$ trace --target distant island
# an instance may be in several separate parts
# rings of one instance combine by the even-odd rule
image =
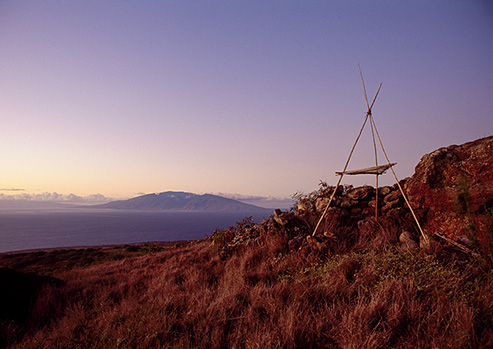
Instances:
[[[269,209],[240,202],[236,200],[230,199],[215,195],[209,194],[200,195],[192,193],[184,192],[167,191],[167,192],[149,194],[140,196],[126,200],[113,201],[105,204],[94,205],[93,208],[127,209],[150,210],[178,210],[201,211],[238,211],[261,212],[272,211]]]

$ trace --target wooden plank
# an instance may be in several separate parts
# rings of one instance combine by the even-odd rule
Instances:
[[[392,164],[387,164],[383,165],[370,167],[361,169],[353,170],[348,171],[336,172],[336,175],[350,175],[367,174],[371,174],[380,175],[382,174],[391,167],[397,164],[398,163],[390,163]]]

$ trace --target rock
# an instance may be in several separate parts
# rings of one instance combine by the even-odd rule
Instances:
[[[488,211],[493,205],[493,135],[473,142],[442,148],[424,156],[416,167],[414,175],[399,182],[410,202],[414,212],[422,228],[432,234],[437,231],[458,242],[460,236],[466,236],[465,227],[473,227],[477,238],[488,235],[491,222]],[[369,232],[363,221],[375,217],[375,189],[370,186],[354,188],[350,186],[339,186],[325,218],[322,231],[329,237],[342,231],[350,231],[357,223],[359,230]],[[415,223],[412,215],[397,184],[390,187],[379,187],[379,196],[378,207],[383,217],[390,224],[404,230],[412,230]],[[334,191],[333,187],[325,190],[322,196],[314,200],[303,199],[298,204],[298,216],[305,226],[314,226],[327,205],[329,199],[327,195]],[[410,243],[402,247],[407,250],[413,250],[415,241],[403,233],[401,243]],[[286,229],[284,214],[278,214],[276,221]],[[300,222],[292,221],[291,225],[303,226]],[[433,246],[423,246],[423,249],[431,251]],[[470,241],[463,240],[466,246]]]
[[[360,215],[362,211],[363,210],[359,207],[352,207],[350,211],[351,215]]]
[[[310,211],[313,209],[313,205],[311,201],[307,199],[303,199],[298,202],[297,208],[299,212],[305,212]]]
[[[346,193],[346,195],[349,199],[356,200],[362,200],[366,198],[370,195],[373,195],[375,191],[373,187],[369,186],[363,186],[361,187],[353,188]]]
[[[405,216],[406,212],[406,210],[402,207],[391,208],[387,213],[386,211],[386,216],[391,219],[396,220]]]
[[[334,197],[333,202],[331,204],[332,207],[339,207],[341,203],[342,200],[341,197]]]
[[[429,238],[425,239],[421,236],[420,235],[420,240],[419,247],[428,254],[432,254],[434,253],[434,249],[432,240]]]
[[[472,246],[472,242],[471,241],[467,236],[463,235],[461,237],[460,235],[458,242],[467,247],[471,247]]]
[[[282,226],[286,226],[295,216],[296,215],[292,212],[283,212],[279,210],[279,213],[275,213],[274,217],[273,218],[275,222]]]
[[[388,186],[384,186],[386,187],[380,187],[378,190],[379,196],[382,197],[383,197],[389,194],[392,190],[392,188]]]
[[[330,207],[327,212],[325,216],[325,220],[321,226],[320,232],[331,232],[336,233],[344,224],[345,219],[346,211],[336,207]]]
[[[332,194],[335,188],[335,186],[331,186],[322,190],[321,193],[322,196],[325,197],[329,198]],[[341,195],[343,192],[344,188],[341,184],[336,190],[336,193],[333,195],[337,196]]]
[[[358,207],[362,209],[369,207],[369,201],[365,201],[367,200],[363,201],[359,201]]]
[[[324,197],[319,197],[315,202],[315,208],[317,212],[323,212],[326,208],[329,202],[330,198]]]
[[[399,242],[404,243],[411,241],[414,241],[412,233],[408,231],[403,231],[399,236]]]
[[[274,212],[274,214],[273,218],[275,222],[282,226],[286,225],[289,219],[287,216],[287,214],[282,212],[280,209],[276,209]]]
[[[385,213],[390,210],[399,206],[401,202],[400,201],[399,199],[396,200],[385,203],[381,209],[383,213]]]
[[[308,235],[306,238],[306,240],[311,248],[315,250],[320,251],[324,248],[324,245],[315,238],[314,236]]]
[[[415,169],[415,174],[405,182],[406,193],[414,208],[423,208],[427,210],[423,218],[423,223],[431,233],[440,231],[449,238],[456,240],[462,235],[466,235],[465,229],[467,220],[481,222],[485,220],[486,209],[493,206],[493,136],[460,145],[454,145],[439,149],[422,157]],[[476,234],[481,235],[487,234],[487,224],[478,225]]]
[[[335,239],[337,238],[335,234],[334,234],[330,231],[325,231],[323,235],[328,238],[331,239]]]
[[[393,191],[384,197],[383,201],[386,203],[393,201],[402,199],[402,193],[399,191],[401,190],[395,190]]]
[[[409,178],[408,176],[407,178],[405,178],[399,181],[400,186],[403,188],[404,188]],[[395,190],[399,190],[399,186],[396,182],[392,187]]]
[[[405,252],[417,252],[419,249],[418,244],[414,241],[411,241],[413,240],[402,243],[400,246],[401,250]]]
[[[370,200],[368,203],[369,207],[373,209],[375,209],[376,205],[376,200],[374,199],[375,200]],[[382,207],[383,205],[383,204],[379,198],[378,203],[378,207]]]
[[[292,250],[299,248],[303,242],[304,238],[305,237],[301,235],[296,237],[288,241],[288,247],[291,251]]]
[[[349,208],[358,205],[358,201],[351,199],[347,197],[343,197],[341,202],[340,205],[341,208]]]

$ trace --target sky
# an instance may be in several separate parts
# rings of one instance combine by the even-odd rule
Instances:
[[[295,193],[316,191],[321,180],[333,185],[338,181],[335,172],[342,170],[366,114],[367,109],[357,64],[361,66],[369,100],[383,83],[372,113],[385,150],[399,179],[411,176],[421,157],[440,147],[467,142],[493,134],[493,6],[486,0],[265,1],[188,1],[70,1],[0,0],[0,194],[5,196],[54,194],[84,196],[98,194],[113,198],[126,198],[146,193],[175,190],[199,193],[225,193],[248,196],[288,197]],[[370,126],[366,126],[347,169],[362,168],[375,165]],[[345,176],[342,183],[354,185],[374,184],[374,176]],[[390,173],[378,178],[382,185],[396,182]],[[380,151],[378,163],[387,163]]]

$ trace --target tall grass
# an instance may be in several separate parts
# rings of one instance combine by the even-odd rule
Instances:
[[[453,348],[493,347],[493,273],[482,265],[459,256],[445,259],[420,253],[404,253],[391,243],[391,234],[380,228],[364,236],[354,236],[352,245],[333,246],[327,241],[325,250],[320,251],[303,240],[296,249],[289,248],[291,240],[298,238],[292,231],[274,230],[268,225],[247,226],[222,235],[149,254],[129,255],[122,259],[54,271],[53,275],[65,281],[64,286],[55,288],[46,287],[35,305],[35,315],[30,321],[29,330],[21,336],[15,336],[15,324],[10,323],[2,329],[6,342],[12,346],[21,348],[54,347],[112,348],[116,347],[253,348],[280,347],[403,348],[428,347]],[[248,243],[237,236],[246,230],[252,238]],[[230,245],[234,241],[243,241],[236,245]]]

